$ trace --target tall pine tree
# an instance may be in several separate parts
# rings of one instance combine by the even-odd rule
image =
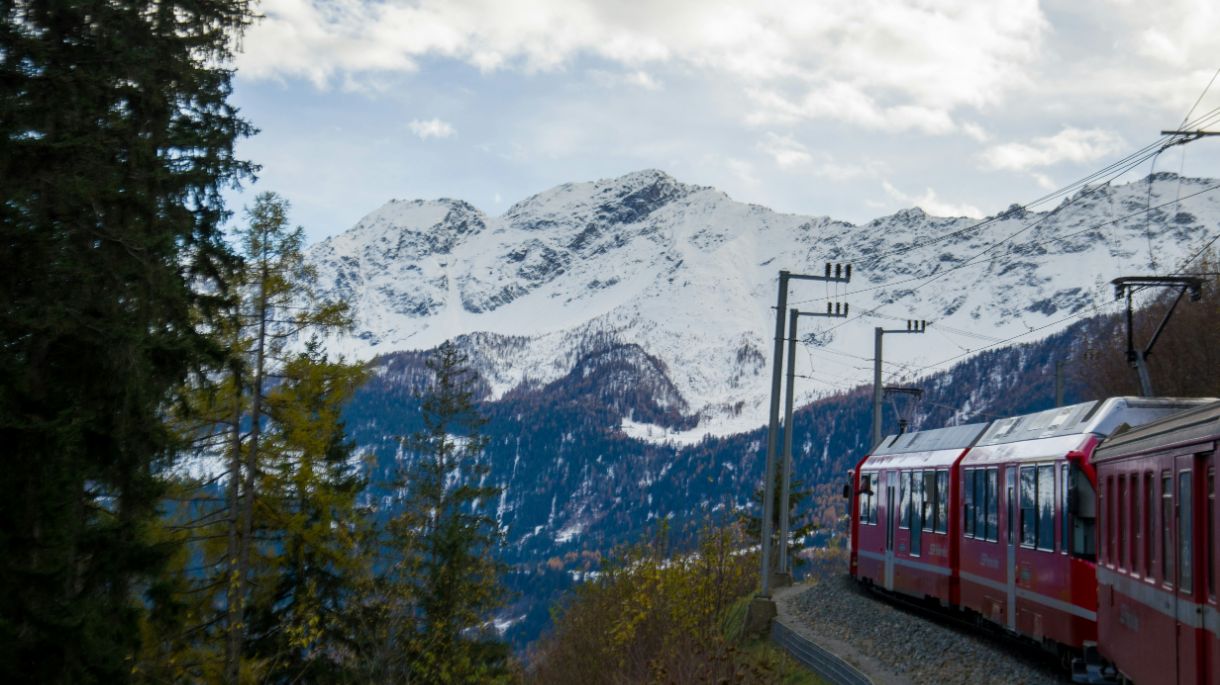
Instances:
[[[408,588],[414,608],[414,624],[400,634],[408,654],[409,679],[423,683],[497,682],[508,679],[508,647],[493,636],[487,628],[491,611],[502,604],[504,592],[499,580],[504,568],[493,556],[501,537],[498,523],[487,511],[501,489],[483,484],[490,469],[482,458],[487,439],[480,432],[486,420],[479,414],[472,391],[474,373],[468,368],[466,356],[451,342],[445,342],[428,361],[428,367],[435,377],[421,400],[423,429],[402,441],[407,465],[401,485],[405,492],[399,515],[389,524],[400,562],[392,571]]]
[[[0,681],[120,683],[129,679],[145,602],[136,597],[169,554],[152,539],[161,487],[157,475],[175,446],[163,420],[168,398],[192,368],[219,359],[220,353],[200,325],[223,299],[234,256],[222,240],[223,187],[251,174],[252,166],[234,158],[234,141],[252,131],[227,102],[232,72],[225,67],[234,37],[253,17],[248,0],[142,0],[106,1],[6,0],[0,4],[0,260],[0,440],[6,461],[0,472]]]

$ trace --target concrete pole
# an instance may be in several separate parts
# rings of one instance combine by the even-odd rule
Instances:
[[[763,514],[761,529],[761,590],[759,596],[763,598],[771,598],[771,539],[773,530],[776,460],[776,446],[779,423],[779,410],[782,373],[784,330],[784,322],[790,273],[782,269],[779,273],[779,282],[776,311],[776,323],[773,359],[773,372],[765,471]]]
[[[789,561],[790,507],[790,496],[792,463],[794,391],[795,378],[794,367],[796,349],[797,321],[800,315],[796,308],[790,310],[789,317],[787,372],[787,382],[785,404],[783,455],[780,462],[782,466],[779,523],[780,530],[779,539],[779,573],[790,574]]]
[[[873,405],[872,432],[870,450],[875,449],[882,439],[882,406],[883,400],[882,369],[883,335],[885,330],[881,327],[875,327],[875,334]]]

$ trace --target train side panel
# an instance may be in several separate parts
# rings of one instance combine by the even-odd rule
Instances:
[[[1216,547],[1220,521],[1215,503],[1216,446],[1220,440],[1220,403],[1164,419],[1115,437],[1098,450],[1096,460],[1103,515],[1099,541],[1099,650],[1128,678],[1136,682],[1170,682],[1184,685],[1220,682],[1220,615],[1217,611]]]

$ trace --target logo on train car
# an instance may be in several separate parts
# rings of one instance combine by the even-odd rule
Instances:
[[[985,553],[980,556],[979,561],[980,565],[986,568],[996,569],[1000,568],[1000,559]]]
[[[1134,632],[1139,632],[1139,626],[1140,622],[1138,614],[1135,613],[1128,604],[1122,603],[1119,607],[1119,623],[1125,626]]]

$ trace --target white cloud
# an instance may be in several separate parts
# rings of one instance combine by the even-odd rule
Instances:
[[[622,3],[617,0],[390,0],[265,0],[260,9],[267,17],[248,31],[237,65],[245,77],[307,79],[322,89],[360,72],[412,72],[425,57],[458,60],[487,72],[510,69],[532,72],[561,69],[580,57],[591,57],[621,68],[621,80],[652,89],[660,86],[648,65],[671,65],[754,86],[759,94],[755,119],[770,121],[829,118],[869,127],[944,133],[954,128],[951,112],[961,106],[989,106],[1026,81],[1025,71],[1038,52],[1047,25],[1036,0],[860,0],[851,4],[832,0],[790,0],[747,4],[730,0],[676,0],[655,4]]]
[[[757,145],[758,149],[771,157],[779,168],[789,171],[801,170],[817,177],[841,181],[879,175],[886,170],[885,165],[874,161],[866,161],[856,164],[839,162],[834,156],[824,151],[812,150],[794,138],[769,131]]]
[[[597,69],[588,71],[588,76],[597,84],[607,88],[623,86],[637,87],[649,91],[659,91],[663,88],[663,84],[647,71],[637,70],[630,72],[615,72]]]
[[[408,125],[411,131],[422,140],[433,138],[443,139],[454,135],[455,131],[451,124],[436,118],[428,120],[412,120]]]
[[[933,189],[927,188],[922,195],[911,195],[903,192],[887,181],[883,181],[883,187],[889,195],[898,201],[916,206],[933,216],[983,218],[983,212],[973,205],[965,204],[956,204],[943,201],[938,197]]]
[[[764,139],[758,145],[759,149],[771,156],[779,167],[789,169],[795,167],[808,165],[813,161],[813,157],[805,146],[791,137],[783,136],[773,133],[768,133]]]
[[[1054,165],[1063,162],[1084,163],[1094,161],[1121,150],[1124,144],[1123,140],[1115,133],[1099,129],[1081,129],[1069,127],[1052,136],[1036,138],[1027,143],[1006,143],[987,148],[982,154],[983,163],[990,168],[1022,171]]]
[[[961,125],[962,132],[972,139],[978,142],[987,142],[991,136],[981,125],[971,122],[963,122]]]

